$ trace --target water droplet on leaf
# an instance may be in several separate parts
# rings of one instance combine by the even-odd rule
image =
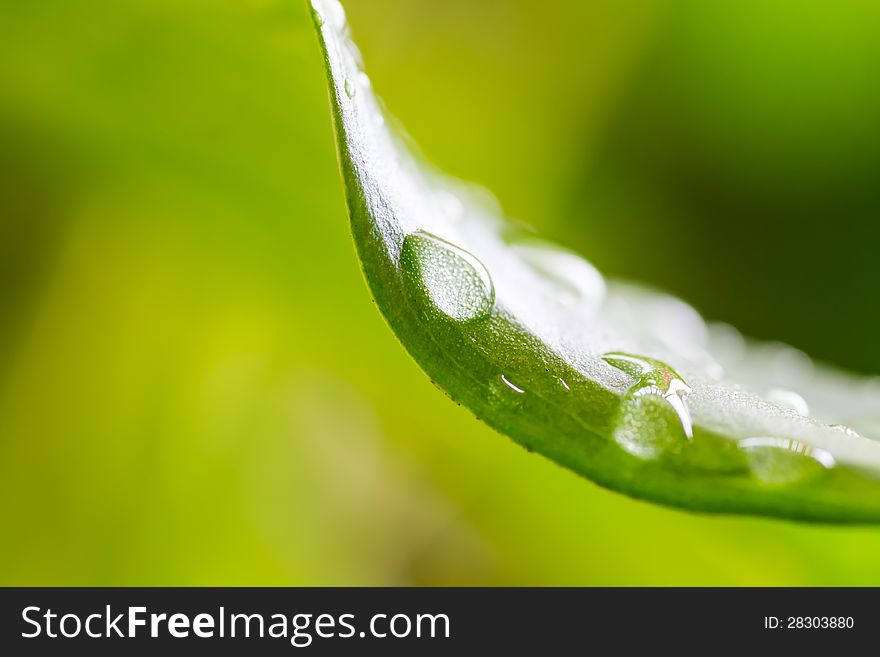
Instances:
[[[345,12],[341,4],[338,0],[311,0],[311,4],[313,12],[320,15],[322,21],[319,26],[325,22],[329,22],[330,26],[338,30],[344,28],[346,21]]]
[[[503,373],[500,377],[506,386],[517,393],[522,394],[525,392],[524,389],[521,388],[512,383]]]
[[[469,252],[425,231],[418,231],[405,236],[401,254],[401,270],[410,282],[429,299],[432,305],[443,314],[457,321],[471,321],[488,317],[494,305],[495,293],[491,277],[483,264]]]
[[[345,79],[343,84],[345,93],[348,98],[351,99],[355,96],[356,92],[356,88],[353,82],[349,79]]]
[[[602,301],[606,292],[605,281],[599,272],[588,262],[578,255],[554,244],[532,237],[520,237],[510,243],[523,262],[533,270],[543,279],[556,288],[559,301],[566,305],[579,303],[595,309]]]
[[[614,431],[615,440],[627,451],[643,458],[655,458],[665,452],[675,451],[681,448],[684,441],[693,437],[693,423],[686,401],[691,389],[680,375],[667,364],[655,359],[618,352],[612,352],[601,356],[604,361],[636,379],[623,400]]]
[[[746,453],[749,468],[753,476],[768,485],[785,485],[808,480],[818,476],[835,466],[834,457],[828,452],[793,439],[770,437],[752,437],[739,442],[739,448]]]
[[[795,392],[790,390],[779,388],[775,388],[768,391],[767,396],[768,401],[787,407],[793,410],[801,416],[809,416],[809,408],[807,403],[802,396]]]
[[[828,427],[841,432],[849,436],[857,438],[865,438],[855,430],[848,426],[843,424],[832,424]]]

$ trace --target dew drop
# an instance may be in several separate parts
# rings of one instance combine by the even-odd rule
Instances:
[[[623,400],[614,431],[615,440],[627,451],[643,458],[655,458],[666,452],[676,451],[682,447],[683,439],[693,438],[693,424],[686,398],[691,389],[680,375],[667,364],[655,359],[612,351],[602,356],[603,361],[636,379]],[[668,412],[671,406],[674,416]]]
[[[622,403],[614,426],[613,435],[618,445],[628,452],[640,458],[651,459],[681,451],[686,441],[681,425],[677,417],[669,412],[669,407],[661,397],[653,396],[627,396]]]
[[[706,374],[715,381],[720,381],[724,376],[725,371],[722,365],[708,356],[704,363],[704,366],[706,370]]]
[[[511,378],[505,374],[499,374],[490,378],[489,383],[489,400],[493,407],[500,409],[504,409],[509,412],[519,412],[522,408],[528,396],[525,389],[522,385],[521,381]]]
[[[325,19],[334,29],[344,29],[346,22],[346,17],[345,12],[341,4],[338,0],[312,0],[311,3],[314,11],[318,12],[318,6],[320,6],[320,14],[323,22]]]
[[[772,437],[754,437],[743,440],[738,443],[739,448],[745,452],[750,470],[754,477],[768,485],[785,485],[804,481],[818,476],[835,466],[835,459],[829,452],[792,439]]]
[[[427,297],[435,308],[453,320],[464,322],[487,318],[490,314],[495,302],[495,293],[492,279],[484,265],[472,254],[432,234],[421,230],[405,236],[401,253],[401,270],[410,282]]]
[[[673,408],[687,437],[692,439],[693,433],[692,420],[685,399],[691,393],[691,388],[678,373],[665,363],[656,359],[617,352],[611,352],[601,356],[604,361],[636,379],[627,394],[636,397],[652,395],[661,397]]]
[[[809,408],[807,403],[802,396],[797,393],[790,390],[779,388],[775,388],[768,391],[766,396],[769,401],[784,406],[793,410],[801,416],[809,416]]]
[[[464,205],[458,196],[453,193],[441,188],[435,191],[433,201],[438,210],[440,215],[447,221],[459,221],[464,215]]]
[[[500,377],[503,383],[509,388],[515,392],[520,394],[524,394],[525,390],[512,383],[503,373]]]
[[[351,99],[355,96],[356,92],[356,88],[354,84],[351,80],[346,78],[343,85],[346,96]]]
[[[603,301],[606,292],[605,281],[599,272],[588,262],[578,255],[553,244],[533,237],[522,237],[512,241],[511,245],[522,261],[538,274],[542,279],[548,282],[556,288],[558,300],[564,305],[583,304],[589,307],[596,307]]]
[[[313,6],[312,6],[311,10],[311,14],[314,22],[316,26],[320,28],[324,25],[324,19],[321,13]]]
[[[851,437],[858,438],[865,438],[855,430],[848,426],[843,424],[830,424],[829,428],[839,431]]]

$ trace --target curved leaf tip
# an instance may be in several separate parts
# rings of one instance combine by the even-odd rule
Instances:
[[[402,344],[438,386],[490,425],[525,446],[606,487],[643,499],[693,510],[744,513],[829,522],[880,522],[880,442],[867,438],[880,410],[880,384],[816,364],[788,346],[747,342],[730,326],[707,323],[690,307],[673,297],[606,280],[582,257],[513,226],[482,195],[418,162],[391,132],[349,35],[344,12],[337,0],[312,0],[310,5],[324,55],[340,161],[354,240],[366,279],[379,308]]]

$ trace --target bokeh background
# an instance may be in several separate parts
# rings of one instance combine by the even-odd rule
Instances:
[[[498,436],[436,390],[403,351],[370,302],[349,237],[319,53],[304,3],[299,0],[33,0],[0,3],[0,583],[75,585],[499,584],[596,585],[880,585],[880,530],[692,514],[669,510],[607,492]],[[444,170],[492,188],[509,214],[582,251],[605,272],[666,288],[753,336],[787,341],[823,359],[866,373],[880,373],[876,291],[880,278],[880,120],[880,6],[875,3],[499,0],[348,0],[346,8],[375,86],[426,154]]]

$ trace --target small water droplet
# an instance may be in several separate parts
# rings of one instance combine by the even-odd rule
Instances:
[[[829,452],[792,439],[772,437],[755,437],[742,440],[737,445],[747,454],[748,465],[753,476],[768,485],[784,485],[802,481],[816,477],[835,466],[835,459]]]
[[[849,436],[857,438],[865,438],[855,430],[848,426],[843,424],[832,424],[828,427],[838,431],[839,431]]]
[[[435,191],[433,201],[443,219],[449,221],[458,221],[464,216],[464,205],[458,196],[451,192],[441,188]]]
[[[494,305],[495,293],[491,276],[484,266],[475,256],[461,248],[425,231],[417,231],[405,236],[400,259],[401,269],[411,283],[429,299],[433,306],[445,315],[457,321],[472,321],[488,317]]]
[[[790,408],[803,417],[809,416],[809,408],[807,403],[802,396],[795,392],[790,390],[779,388],[775,388],[767,391],[767,397],[768,401]]]
[[[525,390],[517,386],[513,383],[503,374],[499,376],[507,387],[520,394],[524,394]]]
[[[356,88],[354,84],[351,80],[346,78],[343,85],[346,96],[350,99],[354,98],[356,92]]]
[[[324,1],[312,0],[313,9],[317,10],[317,5],[320,5],[320,11],[322,19],[326,19],[333,28],[338,29],[344,28],[346,23],[346,17],[345,12],[341,4],[338,0],[328,0]]]
[[[311,14],[314,22],[317,27],[322,27],[324,24],[324,19],[321,13],[313,6],[311,8]]]
[[[566,390],[570,391],[571,389],[569,385],[564,379],[560,378],[559,379],[559,380],[561,384]]]
[[[704,362],[706,374],[715,381],[720,381],[724,376],[724,369],[722,365],[708,356]]]
[[[518,235],[509,241],[521,260],[533,270],[544,280],[556,287],[558,300],[565,305],[572,305],[578,303],[594,308],[602,302],[606,292],[605,282],[602,276],[588,261],[576,254],[561,247],[534,237]]]
[[[667,364],[652,358],[617,352],[611,352],[601,356],[604,361],[634,378],[635,382],[629,389],[623,401],[614,433],[616,441],[630,453],[646,458],[652,458],[681,448],[681,438],[689,439],[693,438],[693,425],[686,399],[691,389],[680,375]],[[673,417],[669,412],[670,407],[675,412]]]

